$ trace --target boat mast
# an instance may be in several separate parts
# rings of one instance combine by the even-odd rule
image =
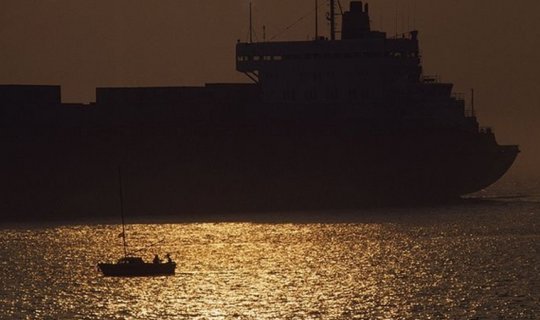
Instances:
[[[121,213],[122,231],[121,235],[123,240],[123,244],[124,256],[127,257],[127,249],[126,232],[125,228],[124,209],[123,188],[122,177],[121,172],[121,168],[119,165],[118,169],[119,189],[119,196]]]

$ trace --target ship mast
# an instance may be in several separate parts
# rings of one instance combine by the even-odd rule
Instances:
[[[252,11],[252,2],[250,2],[249,5],[249,43],[253,43],[253,28]]]
[[[330,11],[329,15],[330,27],[330,39],[332,40],[336,40],[336,19],[335,21],[336,13],[335,9],[336,4],[336,0],[330,0]]]
[[[330,39],[332,40],[336,40],[336,35],[338,32],[336,26],[336,18],[338,15],[336,6],[339,7],[339,14],[343,16],[343,11],[339,0],[330,0],[330,11],[328,14],[327,18],[330,23]]]
[[[472,111],[471,109],[472,115],[474,117],[476,116],[475,105],[475,91],[474,89],[475,88],[471,89],[471,105]]]
[[[315,0],[315,40],[318,40],[319,36],[318,33],[318,19],[319,15],[318,10],[318,0]]]

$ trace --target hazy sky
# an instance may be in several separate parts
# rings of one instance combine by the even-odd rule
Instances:
[[[0,84],[59,84],[63,86],[63,99],[67,102],[90,101],[94,99],[94,88],[98,86],[118,86],[197,85],[206,82],[223,82],[246,81],[244,76],[234,71],[234,47],[237,39],[246,39],[248,32],[248,0],[0,0]],[[523,152],[513,174],[540,173],[540,55],[540,0],[495,1],[479,0],[370,0],[373,27],[393,34],[396,29],[401,32],[413,27],[419,28],[425,74],[439,74],[443,80],[455,83],[457,92],[468,92],[473,86],[476,90],[478,115],[483,126],[493,126],[501,143],[521,144]],[[277,40],[304,40],[314,35],[314,0],[253,0],[255,26],[258,39],[262,40],[262,25],[267,27],[267,40],[278,34]],[[307,16],[287,32],[282,31],[303,16]],[[321,12],[320,29],[326,31],[327,25]],[[319,0],[322,12],[328,11],[324,0]],[[341,1],[347,7],[349,1]]]

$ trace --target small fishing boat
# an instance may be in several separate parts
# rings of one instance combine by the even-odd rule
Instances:
[[[175,262],[171,261],[163,263],[147,263],[140,257],[125,256],[114,263],[99,263],[98,266],[104,276],[115,277],[138,277],[161,276],[170,276],[175,274],[176,264]]]
[[[152,263],[145,262],[141,257],[135,256],[128,254],[124,213],[124,208],[123,191],[121,171],[119,167],[118,171],[119,181],[119,190],[122,226],[122,233],[118,236],[123,239],[123,245],[124,257],[120,258],[116,263],[98,263],[98,267],[105,277],[140,277],[163,276],[170,276],[175,274],[176,264],[171,258],[169,254],[166,255],[167,261],[163,263],[156,254]]]

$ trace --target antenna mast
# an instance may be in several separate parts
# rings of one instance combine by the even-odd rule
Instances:
[[[336,3],[334,2],[337,0],[330,0],[330,12],[329,16],[330,26],[330,36],[331,40],[336,40],[336,26],[335,15],[336,17],[335,7]]]
[[[318,0],[315,0],[315,40],[318,40],[318,8]]]
[[[472,89],[471,90],[471,98],[472,116],[474,117],[476,116],[475,111],[475,92],[474,88]]]
[[[250,2],[249,5],[249,42],[252,43],[253,43],[253,35],[252,12],[252,2]]]

